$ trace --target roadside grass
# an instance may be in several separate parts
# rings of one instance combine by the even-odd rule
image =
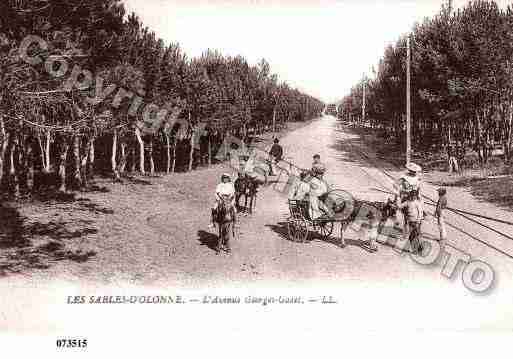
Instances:
[[[507,165],[498,157],[492,157],[487,164],[481,167],[478,162],[476,153],[467,153],[459,173],[449,173],[447,169],[447,161],[445,155],[439,151],[425,150],[421,152],[413,152],[411,160],[423,166],[423,178],[428,182],[438,186],[451,187],[461,187],[468,188],[473,195],[480,200],[492,203],[513,211],[513,165]],[[352,131],[360,136],[363,142],[375,150],[378,158],[400,168],[404,166],[405,152],[402,146],[380,136],[377,130],[359,127],[351,127]]]

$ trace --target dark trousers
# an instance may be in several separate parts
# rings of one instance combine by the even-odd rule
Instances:
[[[230,251],[231,250],[230,243],[232,235],[232,230],[233,222],[225,222],[227,223],[220,224],[219,227],[219,235],[218,250],[220,250],[223,246],[226,250]]]
[[[409,240],[411,248],[411,251],[415,253],[420,252],[421,248],[420,247],[421,225],[421,222],[408,222],[409,230]]]

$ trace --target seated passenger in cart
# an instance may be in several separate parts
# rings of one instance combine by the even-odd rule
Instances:
[[[300,174],[299,178],[294,185],[294,186],[289,193],[289,200],[297,200],[301,201],[308,200],[308,198],[310,190],[310,186],[308,182],[306,182],[306,178],[308,173],[304,171],[303,170]]]
[[[328,187],[326,183],[323,179],[323,176],[325,172],[325,168],[321,166],[316,167],[312,168],[312,174],[313,178],[309,181],[310,187],[309,195],[310,209],[310,216],[312,220],[319,219],[328,219],[333,218],[334,214],[333,210],[328,207],[324,202],[324,198],[328,191]]]

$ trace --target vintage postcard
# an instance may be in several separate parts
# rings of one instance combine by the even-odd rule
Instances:
[[[513,325],[513,9],[507,0],[375,0],[1,0],[0,13],[0,349],[7,357],[102,356],[156,356],[254,358],[340,356],[375,357],[495,357],[506,348]]]

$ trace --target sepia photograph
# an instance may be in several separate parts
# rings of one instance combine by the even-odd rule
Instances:
[[[359,357],[506,357],[513,322],[513,2],[500,0],[0,0],[0,352],[8,357],[139,357],[144,355],[236,358],[313,357],[343,355]]]

